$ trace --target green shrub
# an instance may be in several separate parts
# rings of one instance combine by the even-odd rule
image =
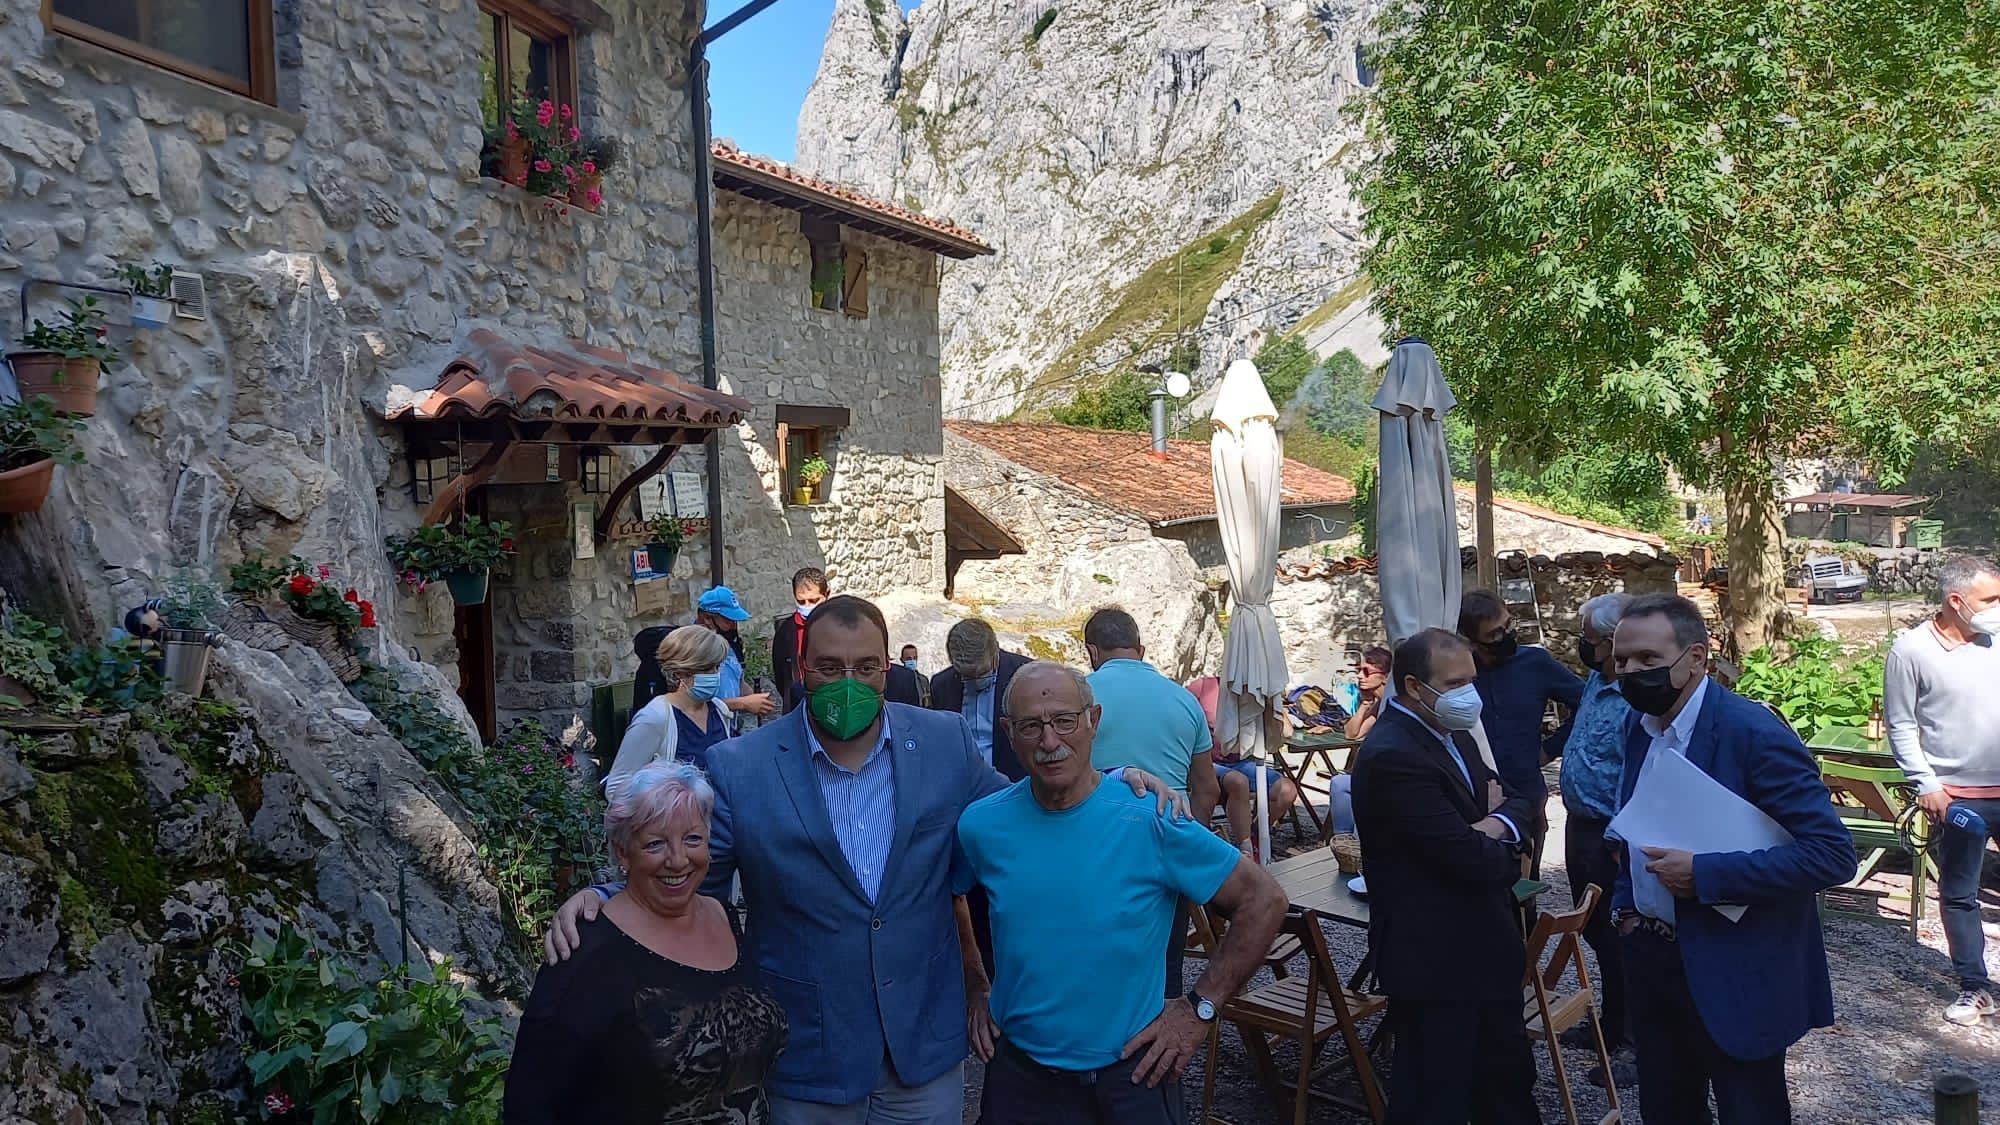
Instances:
[[[1745,657],[1736,691],[1777,708],[1808,743],[1821,731],[1830,727],[1863,727],[1877,711],[1882,697],[1884,658],[1879,648],[1845,664],[1839,643],[1812,636],[1791,643],[1789,659],[1770,646]]]
[[[448,961],[422,977],[395,970],[375,985],[362,984],[337,957],[315,948],[288,926],[274,940],[259,936],[241,951],[242,965],[237,980],[252,1033],[246,1045],[246,1060],[261,1119],[310,1120],[316,1125],[367,1123],[480,1125],[497,1121],[509,1054],[501,1027],[489,1021],[469,1019],[464,1007],[470,992],[452,981]]]
[[[1057,18],[1058,10],[1052,7],[1044,10],[1034,23],[1027,37],[1027,45],[1032,46],[1038,43],[1040,39]]]

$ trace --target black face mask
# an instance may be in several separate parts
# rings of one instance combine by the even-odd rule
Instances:
[[[1517,653],[1519,646],[1518,637],[1514,631],[1510,630],[1497,640],[1485,643],[1481,646],[1494,663],[1502,663],[1511,658]]]
[[[1576,655],[1580,664],[1587,669],[1595,670],[1599,668],[1600,662],[1596,654],[1596,646],[1586,638],[1580,636],[1577,641]]]
[[[1618,686],[1627,703],[1641,713],[1658,717],[1672,709],[1686,685],[1686,680],[1677,685],[1672,682],[1673,669],[1689,649],[1683,649],[1682,653],[1667,665],[1621,674],[1618,678]]]

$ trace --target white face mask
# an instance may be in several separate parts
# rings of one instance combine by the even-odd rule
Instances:
[[[798,603],[795,608],[800,619],[809,618],[815,606],[814,604],[802,603]]]
[[[1437,697],[1431,708],[1439,722],[1445,729],[1452,731],[1469,731],[1478,723],[1483,709],[1483,703],[1474,685],[1469,683],[1441,693],[1434,688],[1429,688]]]
[[[2000,605],[1995,605],[1972,615],[1966,621],[1974,631],[1990,636],[2000,635]]]

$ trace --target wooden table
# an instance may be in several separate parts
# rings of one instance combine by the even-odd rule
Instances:
[[[1330,791],[1331,779],[1344,771],[1333,759],[1338,751],[1348,751],[1347,760],[1351,765],[1354,750],[1360,746],[1360,740],[1350,739],[1338,731],[1324,734],[1297,734],[1286,740],[1283,751],[1273,757],[1273,764],[1300,792],[1300,803],[1312,821],[1320,843],[1328,843],[1334,833]],[[1314,802],[1315,797],[1328,807],[1323,817]],[[1289,754],[1299,755],[1299,761],[1293,763]]]
[[[1322,849],[1273,863],[1268,869],[1293,905],[1312,909],[1331,920],[1362,928],[1369,925],[1370,909],[1367,900],[1349,889],[1348,883],[1353,876],[1342,873],[1330,849]],[[1514,893],[1517,902],[1526,903],[1548,891],[1548,883],[1523,878],[1515,884]]]

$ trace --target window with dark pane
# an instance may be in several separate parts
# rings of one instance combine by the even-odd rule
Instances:
[[[49,0],[50,24],[55,31],[97,44],[235,92],[269,100],[273,97],[275,57],[269,0]]]
[[[531,4],[500,0],[481,4],[482,28],[481,99],[484,121],[490,130],[498,131],[507,108],[516,97],[576,106],[573,58],[574,27]]]

